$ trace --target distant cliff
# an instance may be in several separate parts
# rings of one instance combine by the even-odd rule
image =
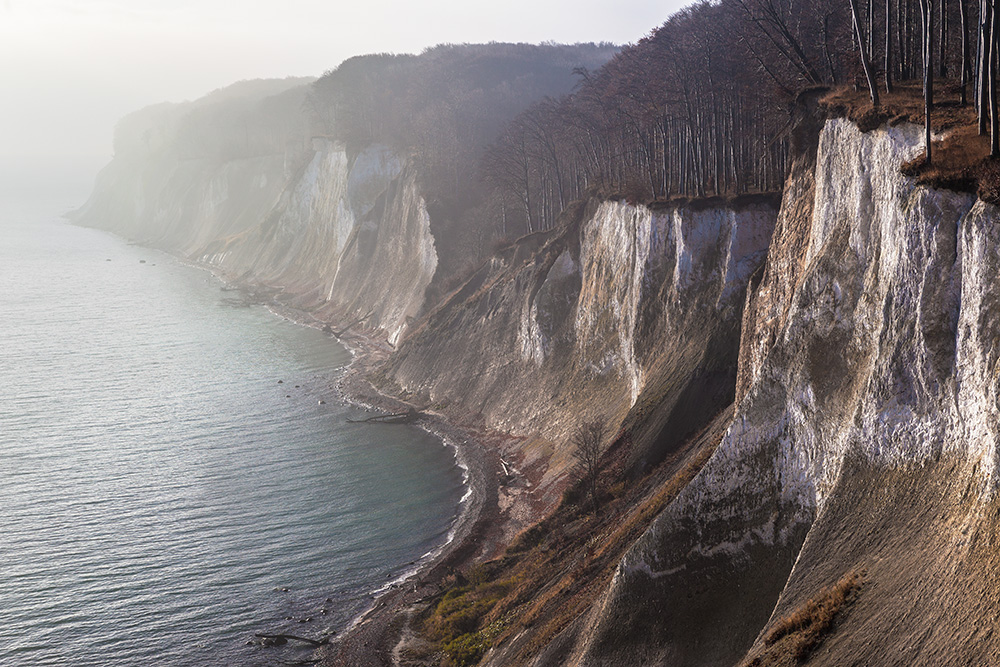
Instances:
[[[82,224],[103,228],[203,263],[321,321],[353,322],[396,343],[414,318],[468,267],[482,260],[498,232],[491,217],[482,215],[478,164],[488,143],[514,115],[539,98],[568,91],[574,83],[573,68],[598,66],[618,50],[611,45],[561,45],[493,44],[436,47],[416,56],[365,56],[352,58],[317,81],[302,79],[244,81],[188,103],[156,105],[129,115],[116,126],[114,160],[100,173],[91,198],[74,216]]]
[[[268,289],[283,302],[324,321],[364,318],[368,326],[382,330],[393,343],[423,306],[424,291],[434,275],[437,259],[425,205],[417,190],[413,166],[383,146],[371,146],[351,160],[342,146],[324,139],[314,139],[306,150],[217,161],[213,159],[180,160],[158,156],[144,162],[118,158],[101,173],[92,199],[76,215],[85,224],[107,228],[139,241],[174,251],[214,268],[234,280]]]

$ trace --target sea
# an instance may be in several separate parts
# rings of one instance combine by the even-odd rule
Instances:
[[[463,474],[450,447],[414,426],[347,423],[370,414],[345,403],[336,390],[337,378],[352,356],[341,344],[317,329],[296,325],[259,306],[247,306],[210,273],[165,254],[65,220],[62,214],[83,203],[91,181],[66,174],[25,173],[8,169],[0,178],[0,666],[268,665],[309,663],[313,649],[300,642],[265,649],[253,635],[287,633],[315,639],[338,633],[370,606],[377,592],[399,581],[448,540],[464,493]]]

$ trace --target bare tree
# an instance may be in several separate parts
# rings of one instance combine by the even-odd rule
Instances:
[[[860,19],[856,0],[850,0],[854,27],[861,59],[864,71],[868,84],[873,107],[878,109],[880,104],[878,88],[872,68],[869,47],[870,49],[870,40],[865,37]],[[869,45],[866,49],[866,41]]]
[[[573,454],[575,461],[574,469],[580,479],[586,485],[594,513],[599,511],[597,483],[601,468],[601,456],[603,452],[603,442],[606,430],[606,423],[601,418],[586,422],[577,428],[572,437],[571,441],[575,448]]]
[[[920,0],[920,6],[922,22],[923,58],[923,65],[924,83],[923,87],[925,106],[925,163],[929,165],[932,161],[931,130],[931,117],[933,109],[933,66],[934,62],[933,53],[933,46],[934,4],[933,0]]]
[[[975,96],[979,118],[978,130],[980,135],[985,135],[987,131],[987,125],[990,113],[988,98],[989,87],[988,82],[991,75],[989,55],[992,41],[992,3],[988,0],[980,0],[977,71]]]
[[[970,51],[968,41],[968,11],[966,0],[959,0],[961,49],[961,74],[960,72],[961,97],[960,102],[963,107],[967,104],[967,89],[970,70],[970,65],[969,61]]]
[[[990,156],[994,158],[1000,157],[1000,117],[998,111],[997,75],[998,61],[998,47],[1000,47],[1000,12],[994,0],[991,9],[991,22],[990,47],[988,52],[989,62],[987,69],[989,79],[989,100],[991,151]]]
[[[793,32],[794,17],[788,16],[790,5],[785,5],[777,0],[735,0],[745,13],[746,18],[755,25],[779,53],[783,55],[791,65],[799,71],[806,82],[812,85],[822,84],[822,78],[815,69],[802,43]]]

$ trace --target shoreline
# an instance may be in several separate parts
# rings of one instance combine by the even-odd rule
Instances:
[[[444,543],[420,559],[412,569],[370,593],[374,598],[368,607],[330,638],[330,643],[314,651],[319,664],[331,667],[363,667],[393,664],[398,641],[404,633],[409,611],[437,593],[444,578],[482,553],[492,554],[497,548],[488,537],[502,526],[499,498],[501,466],[498,448],[487,448],[484,435],[453,423],[436,411],[424,410],[424,416],[413,424],[441,440],[442,444],[453,449],[457,466],[462,469],[466,490],[459,503],[457,515]],[[406,401],[385,394],[372,385],[368,377],[393,349],[368,333],[345,332],[342,337],[330,336],[350,351],[351,360],[336,378],[329,378],[330,388],[342,399],[351,404],[387,413],[398,412],[417,407]],[[334,327],[338,322],[321,320],[307,312],[282,304],[271,297],[263,305],[276,315],[301,326],[317,328]],[[242,290],[246,287],[240,280],[232,280],[215,267],[181,258],[185,262],[210,272],[225,285]],[[488,439],[508,440],[512,437],[496,433]]]
[[[504,524],[500,508],[500,444],[517,438],[499,433],[485,434],[457,425],[435,411],[423,410],[424,415],[413,425],[435,436],[454,451],[456,465],[462,469],[466,490],[459,503],[456,517],[444,542],[391,581],[369,592],[372,602],[341,629],[335,630],[329,635],[330,644],[317,648],[313,653],[319,664],[334,667],[362,667],[394,664],[399,641],[407,636],[406,623],[413,608],[438,593],[442,579],[482,554],[495,555]],[[393,351],[388,343],[375,338],[371,331],[357,332],[346,331],[342,338],[329,334],[349,351],[352,360],[327,376],[328,387],[340,399],[350,404],[389,413],[418,407],[405,401],[385,394],[372,385],[367,376]],[[262,305],[275,315],[298,325],[319,329],[334,328],[340,322],[320,319],[308,312],[282,303],[276,299],[281,289],[266,288],[268,293],[264,299],[249,301],[247,305]],[[219,281],[223,288],[259,296],[245,278],[229,275],[222,268],[191,259],[158,246],[134,242],[113,232],[98,229],[131,243],[159,251],[189,266],[206,271]],[[487,447],[486,440],[497,446]]]
[[[464,470],[466,489],[448,539],[410,572],[406,572],[378,593],[368,609],[355,618],[339,636],[317,652],[320,664],[346,667],[391,664],[398,616],[411,606],[438,592],[440,581],[455,569],[477,555],[481,547],[481,537],[499,522],[498,497],[499,455],[488,450],[475,434],[448,421],[441,414],[425,412],[425,416],[414,425],[432,434],[454,450],[457,465]],[[408,402],[383,394],[368,381],[367,376],[390,350],[365,334],[353,334],[339,339],[352,353],[352,360],[339,380],[337,389],[345,399],[352,403],[388,413],[402,411],[413,406]]]

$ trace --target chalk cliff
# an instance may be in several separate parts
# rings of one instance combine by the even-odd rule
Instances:
[[[882,664],[874,654],[892,656],[892,664],[992,664],[999,641],[976,620],[996,611],[997,479],[997,266],[1000,211],[965,194],[919,187],[899,173],[901,164],[921,153],[921,133],[916,126],[883,127],[864,134],[847,120],[831,119],[822,126],[817,145],[803,148],[790,175],[762,282],[748,298],[743,328],[736,413],[712,459],[627,554],[564,663],[584,665],[655,664],[699,665],[768,664]],[[818,650],[787,624],[811,602],[853,574],[862,582],[856,599]]]
[[[765,256],[776,215],[775,206],[766,197],[734,203],[678,203],[655,209],[619,202],[594,200],[572,206],[557,229],[527,237],[494,257],[437,308],[407,338],[381,371],[392,388],[434,405],[458,419],[530,438],[509,454],[524,466],[540,469],[543,490],[563,478],[572,460],[565,442],[582,420],[600,418],[615,432],[631,412],[640,412],[630,466],[636,474],[658,462],[669,450],[733,399],[740,321],[747,282]]]
[[[583,616],[569,620],[554,649],[538,651],[534,664],[607,665],[865,664],[876,648],[899,664],[995,664],[1000,653],[1000,638],[975,621],[1000,609],[1000,506],[997,501],[1000,416],[997,335],[1000,318],[1000,211],[967,194],[916,186],[899,168],[922,151],[920,129],[905,124],[863,132],[849,121],[814,113],[799,118],[793,162],[780,205],[765,197],[645,206],[594,199],[569,206],[556,229],[530,235],[497,252],[440,302],[425,303],[439,260],[417,168],[409,157],[374,143],[353,155],[326,137],[274,152],[220,159],[156,158],[123,152],[102,174],[80,220],[183,254],[244,282],[268,287],[280,302],[329,322],[362,319],[397,348],[374,378],[381,388],[461,422],[516,435],[501,453],[529,480],[538,508],[555,507],[573,459],[566,439],[584,419],[605,419],[624,458],[624,478],[638,479],[721,414],[725,433],[705,467],[648,526]],[[851,603],[819,640],[787,621],[848,578]],[[484,656],[487,664],[509,664],[503,643]]]
[[[233,280],[266,289],[277,300],[323,321],[350,321],[360,319],[395,343],[423,307],[424,293],[435,272],[437,256],[424,200],[419,193],[414,165],[384,146],[372,145],[351,157],[341,145],[323,138],[313,138],[307,148],[295,148],[260,156],[238,156],[227,159],[181,159],[173,153],[128,152],[115,158],[100,175],[91,198],[75,217],[84,224],[108,229],[132,239],[172,251],[213,268]]]
[[[423,306],[424,292],[434,275],[437,257],[424,200],[419,194],[414,167],[382,145],[369,146],[351,160],[342,146],[324,139],[313,139],[313,152],[304,169],[288,184],[262,222],[233,237],[221,235],[191,255],[198,260],[232,275],[282,289],[284,302],[325,321],[364,318],[369,327],[382,330],[393,345]]]

